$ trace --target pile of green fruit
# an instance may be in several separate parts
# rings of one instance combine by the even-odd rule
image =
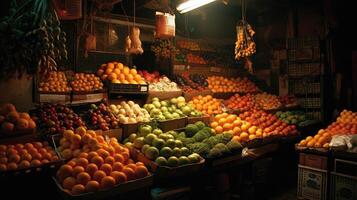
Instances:
[[[183,132],[178,133],[176,139],[181,140],[184,145],[187,146],[190,151],[198,154],[204,157],[209,158],[214,158],[218,157],[235,152],[242,149],[242,145],[236,140],[232,140],[233,134],[228,132],[220,134],[214,135],[211,128],[207,126],[203,122],[199,121],[194,124],[188,124]]]
[[[139,127],[138,133],[130,135],[124,142],[125,145],[129,147],[138,149],[149,159],[156,162],[160,166],[166,166],[175,167],[193,163],[198,163],[201,159],[199,155],[191,152],[188,148],[184,146],[181,140],[175,139],[175,132],[171,131],[164,134],[161,129],[155,128],[154,129],[149,125],[143,125]]]
[[[180,96],[181,97],[173,98],[169,100],[160,101],[159,98],[153,98],[151,103],[149,104],[145,104],[143,107],[149,112],[152,119],[156,119],[161,121],[175,119],[188,116],[191,117],[198,117],[203,115],[202,112],[195,110],[193,106],[190,104],[186,103],[186,101],[184,97]]]
[[[274,114],[284,122],[290,125],[294,125],[303,126],[303,124],[307,121],[309,121],[306,116],[304,112],[300,111],[288,111],[282,112],[284,111],[279,111]]]

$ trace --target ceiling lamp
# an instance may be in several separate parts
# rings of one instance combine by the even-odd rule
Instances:
[[[217,0],[187,0],[181,3],[177,6],[177,10],[181,13],[185,13],[195,9],[202,6],[213,2]]]

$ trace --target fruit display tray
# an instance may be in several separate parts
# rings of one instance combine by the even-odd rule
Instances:
[[[119,141],[121,141],[123,138],[123,129],[121,128],[117,128],[115,129],[110,129],[106,131],[99,130],[95,130],[96,133],[101,134],[104,136],[108,136],[109,138],[113,137],[117,139]]]
[[[122,84],[112,83],[108,83],[108,86],[109,94],[147,94],[149,86],[146,84]]]
[[[103,99],[107,99],[108,97],[106,88],[102,90],[92,91],[83,91],[77,92],[73,91],[72,96],[71,102],[72,104],[89,103],[94,103],[102,101]]]
[[[94,192],[86,193],[78,195],[72,195],[66,192],[59,182],[57,180],[54,176],[53,179],[57,186],[57,188],[62,198],[62,199],[69,200],[89,200],[96,199],[94,200],[103,199],[109,199],[111,198],[120,196],[122,194],[144,188],[148,188],[152,186],[153,182],[153,175],[149,173],[149,176],[143,178],[132,180],[122,184],[119,184],[110,189],[106,190],[101,190]]]
[[[204,167],[205,159],[201,157],[200,161],[197,163],[188,164],[176,167],[162,166],[157,165],[154,161],[152,161],[146,157],[145,156],[144,154],[137,149],[133,148],[130,148],[130,152],[133,157],[134,160],[142,162],[147,166],[150,171],[154,172],[155,180],[159,180],[173,178],[187,175],[195,173],[199,171]]]
[[[36,128],[32,129],[15,130],[10,132],[1,130],[0,133],[0,139],[5,138],[9,138],[21,136],[26,135],[31,135],[35,134],[36,130]]]
[[[212,119],[212,116],[206,115],[205,116],[197,117],[188,117],[187,122],[187,124],[193,124],[198,121],[201,121],[208,125],[209,125]]]
[[[36,102],[43,103],[58,103],[67,104],[71,102],[71,93],[69,92],[38,92],[37,96],[36,97]]]
[[[325,156],[329,154],[330,153],[329,149],[322,148],[318,148],[302,147],[298,146],[298,144],[295,144],[295,150],[298,152],[303,153],[307,153],[319,155],[325,155]]]
[[[176,119],[162,121],[158,121],[158,126],[163,132],[167,132],[168,131],[182,128],[186,126],[187,122],[187,117],[184,117]]]
[[[220,157],[214,158],[205,158],[205,166],[208,168],[218,168],[222,167],[227,166],[231,167],[237,164],[241,161],[243,157],[242,154],[242,149],[238,150],[229,154],[224,155]]]
[[[178,97],[182,95],[182,91],[181,90],[177,91],[150,91],[149,89],[148,95],[148,99],[147,97],[146,103],[151,103],[152,98],[156,97],[160,99],[161,100],[166,100]]]
[[[35,175],[40,173],[43,174],[47,174],[51,175],[54,174],[57,169],[62,165],[64,160],[62,159],[60,155],[56,150],[55,146],[51,141],[50,144],[52,146],[56,153],[59,158],[59,160],[50,162],[37,167],[31,167],[24,169],[13,170],[13,171],[0,172],[0,179],[6,178],[10,178],[16,176]],[[17,137],[2,139],[0,140],[0,144],[8,145],[11,144],[24,143],[31,142],[44,141],[39,137],[38,136],[31,134],[33,135],[25,135]]]
[[[183,95],[187,102],[193,99],[193,97],[201,95],[202,96],[211,95],[213,94],[211,90],[207,89],[205,90],[200,91],[188,92],[184,92]]]
[[[263,142],[263,139],[259,138],[256,138],[252,140],[248,140],[247,142],[243,142],[241,143],[243,147],[252,148],[253,148],[257,147],[262,146]]]
[[[144,123],[140,122],[137,123],[133,123],[123,124],[120,125],[122,129],[122,140],[127,139],[125,138],[129,137],[129,135],[133,133],[137,133],[138,132],[138,128]]]

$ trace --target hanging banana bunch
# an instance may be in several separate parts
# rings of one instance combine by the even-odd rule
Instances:
[[[52,0],[27,0],[18,6],[16,0],[12,0],[9,15],[4,17],[0,23],[0,43],[2,47],[0,50],[0,77],[10,78],[17,74],[20,76],[25,73],[28,74],[34,74],[39,71],[45,72],[46,71],[55,70],[57,66],[56,62],[68,59],[67,58],[66,41],[66,33],[61,30],[59,21],[56,13],[51,4]]]
[[[235,43],[235,59],[237,60],[241,60],[242,58],[246,58],[245,59],[244,67],[251,73],[253,73],[253,64],[249,57],[253,55],[256,51],[256,45],[253,39],[255,32],[251,26],[247,23],[246,18],[246,5],[245,0],[242,0],[242,20],[237,24],[236,28],[237,36],[237,40]]]

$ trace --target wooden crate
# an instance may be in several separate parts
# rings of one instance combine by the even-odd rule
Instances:
[[[317,169],[327,170],[328,168],[328,158],[325,156],[316,155],[303,153],[300,153],[299,160],[299,164],[305,166]]]

